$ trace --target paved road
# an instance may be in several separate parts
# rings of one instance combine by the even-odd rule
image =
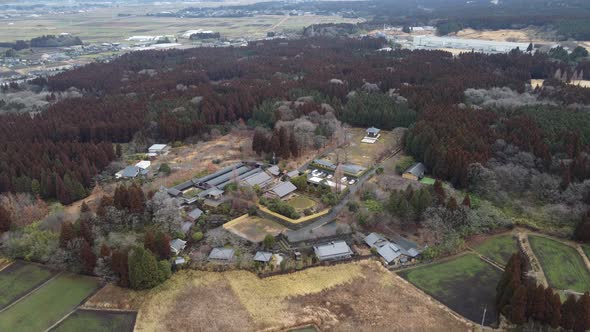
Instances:
[[[357,191],[361,188],[363,183],[373,175],[378,167],[384,162],[399,153],[402,150],[399,150],[368,171],[359,178],[356,184],[349,186],[349,191],[337,205],[333,207],[330,213],[322,217],[310,224],[300,229],[287,232],[288,239],[290,243],[304,241],[310,237],[310,231],[321,227],[335,219],[336,217],[342,210]]]

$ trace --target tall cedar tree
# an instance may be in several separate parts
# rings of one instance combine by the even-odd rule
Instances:
[[[88,242],[84,241],[83,242],[82,247],[80,251],[80,257],[82,262],[83,270],[82,270],[84,274],[92,275],[94,273],[94,269],[96,265],[96,262],[97,258],[92,249],[92,248]]]
[[[4,232],[9,231],[12,224],[12,218],[10,213],[4,206],[0,205],[0,232]]]
[[[510,319],[512,323],[519,325],[523,324],[527,321],[526,319],[527,291],[525,285],[520,285],[516,291],[515,291],[513,296],[511,300],[511,304],[510,306],[511,310]]]
[[[80,220],[80,227],[79,232],[81,237],[90,245],[94,245],[94,240],[93,225],[91,220],[86,218],[84,218]]]
[[[59,241],[61,249],[62,248],[66,248],[69,241],[73,240],[76,236],[76,233],[74,227],[71,223],[66,221],[62,224],[60,234]]]
[[[574,332],[584,332],[590,328],[590,296],[588,292],[587,292],[578,299],[576,304],[574,330],[573,328]]]
[[[470,195],[468,194],[466,194],[462,202],[462,205],[468,208],[471,208],[471,204]]]
[[[118,279],[118,285],[122,287],[129,287],[129,275],[128,258],[129,254],[127,250],[114,250],[112,253],[112,262],[111,264],[113,272],[117,275]]]
[[[444,189],[441,181],[437,180],[436,180],[433,187],[434,187],[435,196],[437,204],[441,205],[445,205],[444,204],[446,200],[446,193]]]
[[[129,194],[128,189],[125,185],[120,185],[115,189],[114,198],[113,196],[114,206],[119,210],[123,210],[128,208],[129,206]]]
[[[111,250],[107,244],[103,242],[100,249],[100,257],[107,257],[111,256]]]
[[[156,237],[157,256],[160,260],[164,260],[169,259],[172,255],[170,247],[170,243],[171,239],[167,234],[160,232],[159,232]]]
[[[140,214],[144,212],[145,204],[145,196],[141,188],[136,184],[134,184],[128,188],[128,198],[127,207],[131,213]]]
[[[551,314],[551,315],[550,319],[548,323],[553,329],[557,329],[559,327],[561,320],[561,300],[559,294],[554,293],[550,300]]]
[[[144,238],[144,246],[147,250],[151,251],[154,255],[158,255],[158,252],[156,242],[156,237],[153,232],[154,231],[149,230],[145,233]]]

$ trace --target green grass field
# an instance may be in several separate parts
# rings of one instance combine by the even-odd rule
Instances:
[[[303,195],[299,195],[299,196],[293,198],[287,201],[286,203],[294,208],[298,211],[300,211],[314,207],[316,203],[315,201]]]
[[[47,280],[50,279],[53,274],[50,270],[33,264],[29,264],[17,261],[0,272],[0,309],[5,307]]]
[[[425,177],[420,180],[420,182],[423,184],[430,185],[434,185],[434,184],[436,180],[432,178],[428,177]]]
[[[514,252],[518,251],[517,240],[512,236],[510,235],[494,236],[486,241],[473,249],[478,252],[478,253],[491,259],[495,262],[504,265],[507,263],[510,257]]]
[[[590,273],[586,268],[582,258],[575,249],[559,242],[545,237],[530,235],[529,241],[533,250],[538,258],[549,283],[553,288],[565,290],[573,290],[579,292],[584,292],[590,290]]]
[[[88,332],[109,332],[113,331],[120,332],[132,332],[134,328],[136,313],[100,311],[90,310],[77,310],[58,325],[50,331],[55,332],[77,332],[81,331]]]
[[[496,286],[501,277],[502,272],[483,261],[473,254],[467,254],[450,260],[400,272],[401,276],[413,284],[460,314],[473,321],[480,322],[482,317],[483,310],[487,305],[486,325],[494,324],[496,320],[495,301]]]
[[[46,330],[75,308],[99,286],[97,279],[75,275],[68,274],[64,274],[47,283],[45,286],[31,294],[0,314],[0,331],[38,332]]]

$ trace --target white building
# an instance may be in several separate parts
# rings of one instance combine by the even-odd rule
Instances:
[[[151,154],[159,154],[159,155],[167,153],[170,149],[170,148],[168,145],[164,144],[155,144],[150,147],[149,146],[148,152]]]
[[[467,50],[485,53],[507,53],[517,48],[525,52],[530,43],[522,43],[499,41],[460,38],[454,37],[441,37],[429,35],[413,36],[413,47],[416,49],[436,49],[443,48]]]

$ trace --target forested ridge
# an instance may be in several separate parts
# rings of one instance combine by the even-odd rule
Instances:
[[[444,51],[410,51],[376,52],[383,44],[383,39],[315,39],[257,42],[243,48],[198,48],[185,50],[147,51],[127,54],[109,63],[95,63],[36,82],[56,94],[74,87],[83,92],[84,97],[55,100],[46,111],[36,115],[3,115],[0,124],[0,191],[16,191],[33,192],[68,203],[81,196],[92,186],[92,178],[116,157],[112,143],[128,142],[139,130],[157,140],[170,141],[205,134],[211,127],[250,120],[257,107],[270,100],[290,100],[296,92],[320,96],[311,103],[297,108],[297,114],[327,113],[321,103],[331,104],[337,118],[352,125],[391,128],[401,125],[412,127],[406,143],[407,151],[426,163],[436,176],[450,180],[457,186],[466,186],[468,166],[475,162],[485,163],[490,157],[492,144],[498,139],[506,140],[546,161],[549,169],[552,154],[570,151],[587,151],[586,143],[577,147],[575,129],[570,143],[555,146],[547,143],[548,132],[526,112],[510,118],[491,110],[474,110],[465,104],[465,90],[507,87],[519,93],[524,92],[529,79],[550,79],[557,71],[569,73],[589,67],[584,61],[576,67],[549,59],[543,55],[531,55],[520,52],[498,55],[464,54],[456,58]],[[588,99],[589,91],[555,82],[556,88],[539,93],[566,95],[570,93]],[[585,77],[590,71],[583,71]]]

